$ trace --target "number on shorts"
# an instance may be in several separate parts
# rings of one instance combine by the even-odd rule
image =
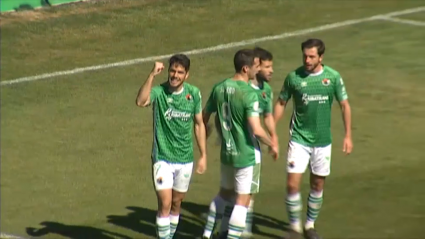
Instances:
[[[230,131],[232,128],[232,117],[230,108],[229,103],[225,102],[222,105],[222,116],[223,120],[222,124],[223,128],[227,131]]]

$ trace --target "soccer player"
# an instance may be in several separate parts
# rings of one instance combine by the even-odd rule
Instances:
[[[271,86],[267,83],[271,80],[273,72],[273,55],[268,51],[264,49],[259,47],[255,47],[254,50],[255,55],[259,58],[260,64],[260,70],[253,79],[249,81],[250,85],[256,92],[259,99],[259,110],[260,114],[264,119],[265,128],[266,128],[273,142],[278,146],[278,139],[275,128],[275,124],[273,116],[273,107],[272,103],[273,99],[273,92]],[[248,209],[245,231],[241,234],[243,238],[248,238],[252,237],[253,210],[254,204],[254,195],[252,195]],[[235,205],[232,205],[225,208],[221,225],[221,230],[227,230],[231,209]],[[216,128],[219,129],[220,125],[216,125]]]
[[[277,158],[278,150],[278,146],[269,137],[261,126],[259,100],[257,94],[254,90],[248,83],[249,79],[253,79],[259,70],[259,59],[251,49],[245,49],[237,51],[234,58],[235,75],[231,78],[225,80],[215,85],[204,109],[204,124],[208,124],[209,119],[212,113],[217,113],[220,125],[221,149],[221,176],[220,189],[219,193],[211,203],[207,222],[203,236],[205,238],[210,238],[215,224],[216,217],[219,218],[223,213],[226,204],[232,204],[231,200],[236,192],[235,204],[230,216],[227,234],[227,238],[240,238],[245,227],[248,208],[252,194],[258,193],[259,186],[261,154],[258,140],[269,146],[273,155]],[[220,237],[225,238],[226,234],[221,234]]]
[[[323,56],[325,52],[325,44],[319,39],[309,39],[301,44],[303,55],[303,66],[289,73],[286,78],[274,109],[274,116],[276,124],[282,116],[289,100],[293,98],[294,109],[290,126],[290,139],[287,157],[287,193],[286,204],[292,231],[290,235],[295,238],[301,237],[303,230],[306,238],[312,239],[320,238],[315,229],[314,224],[319,214],[323,201],[323,193],[325,178],[330,175],[332,138],[331,133],[331,110],[334,96],[339,103],[343,118],[345,129],[345,137],[343,143],[343,151],[347,155],[351,153],[353,146],[351,136],[351,111],[345,86],[343,80],[337,71],[326,65],[322,64]],[[310,168],[310,190],[307,208],[307,219],[303,229],[301,222],[302,201],[299,188],[302,176],[309,164]]]
[[[205,126],[203,122],[201,96],[200,90],[196,87],[185,82],[189,75],[190,60],[186,55],[176,54],[169,59],[168,80],[159,85],[152,88],[152,83],[155,77],[163,71],[165,65],[157,61],[147,79],[138,92],[136,104],[141,107],[153,106],[153,147],[152,151],[153,171],[153,179],[158,201],[158,209],[156,221],[158,238],[163,239],[173,238],[178,224],[181,204],[189,187],[193,166],[193,147],[192,134],[194,125],[197,142],[200,152],[200,157],[197,167],[197,173],[203,174],[207,166]]]

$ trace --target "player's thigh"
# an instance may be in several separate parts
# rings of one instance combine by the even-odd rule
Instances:
[[[312,152],[312,148],[303,145],[292,141],[290,141],[288,145],[287,160],[287,172],[290,173],[301,173],[301,174],[305,172],[308,166]]]
[[[174,181],[173,176],[174,172],[173,169],[169,163],[164,161],[158,161],[153,164],[152,172],[154,187],[156,191],[159,191],[167,189],[171,189],[173,186]]]
[[[234,185],[234,167],[230,165],[221,164],[220,169],[220,187],[225,190],[233,190],[235,186]]]
[[[259,163],[252,166],[251,166],[243,168],[236,168],[235,171],[234,182],[235,180],[235,192],[238,194],[255,194],[259,192],[260,186],[260,182],[261,164]]]
[[[330,175],[331,163],[331,153],[332,149],[331,144],[324,147],[315,147],[313,150],[312,158],[310,163],[311,171],[314,175],[322,176],[326,176]]]
[[[173,165],[175,174],[174,179],[173,190],[181,193],[185,193],[188,191],[191,180],[191,178],[193,170],[193,162],[189,163],[181,164],[175,164]]]

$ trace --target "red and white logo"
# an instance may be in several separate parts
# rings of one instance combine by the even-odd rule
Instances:
[[[329,79],[324,79],[323,78],[322,83],[324,86],[329,86],[331,82]]]

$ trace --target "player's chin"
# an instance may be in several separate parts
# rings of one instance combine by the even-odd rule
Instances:
[[[308,71],[310,71],[314,69],[315,68],[311,65],[305,65],[305,69]]]
[[[173,80],[169,80],[169,85],[172,87],[177,87],[181,85],[182,83],[182,81],[178,79],[171,79]]]

